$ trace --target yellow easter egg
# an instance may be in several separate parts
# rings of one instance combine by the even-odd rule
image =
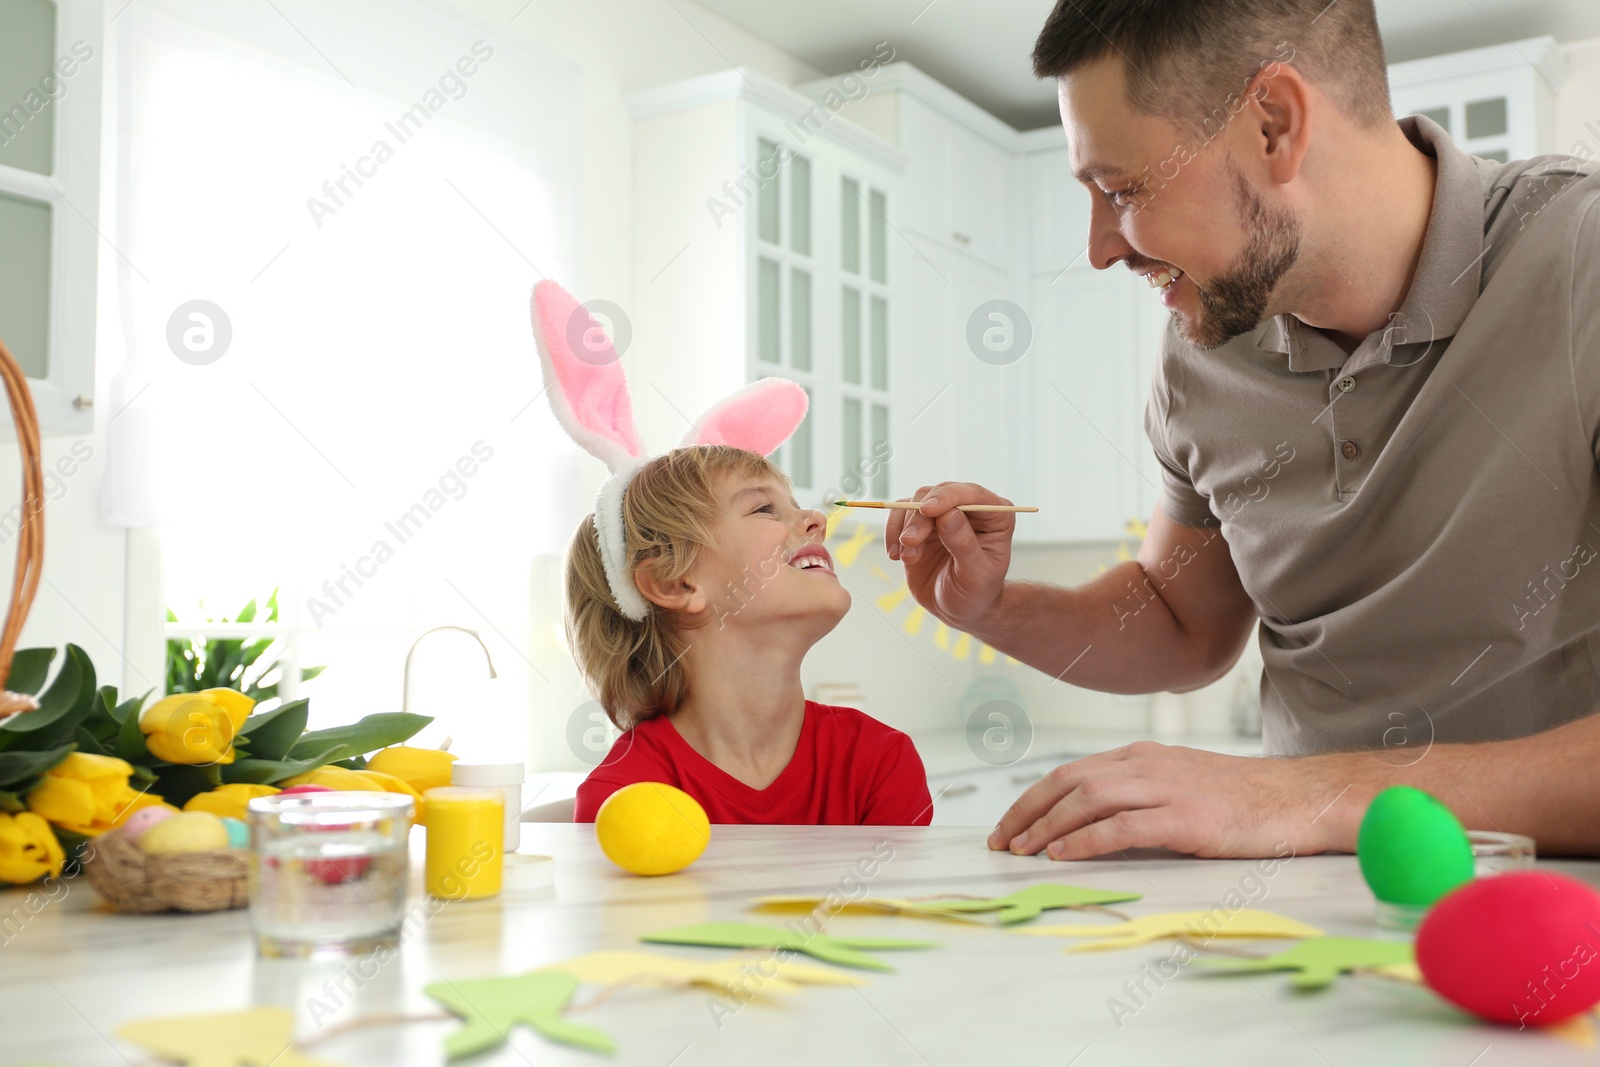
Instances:
[[[143,853],[152,855],[191,852],[225,848],[229,846],[229,835],[220,817],[201,811],[183,812],[149,826],[137,841]]]
[[[641,782],[622,787],[606,799],[596,814],[595,830],[601,850],[612,862],[631,873],[650,876],[674,873],[687,867],[701,855],[710,840],[710,822],[702,806],[685,792],[663,783]]]

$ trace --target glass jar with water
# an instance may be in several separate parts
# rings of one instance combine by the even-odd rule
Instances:
[[[251,841],[249,872],[249,906],[252,925],[261,955],[298,957],[363,954],[397,946],[405,904],[409,871],[407,844],[414,801],[408,796],[383,792],[333,791],[261,797],[249,802]]]

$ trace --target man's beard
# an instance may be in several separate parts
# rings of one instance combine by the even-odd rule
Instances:
[[[1274,289],[1297,260],[1301,241],[1300,223],[1292,212],[1266,203],[1238,170],[1234,170],[1236,195],[1243,220],[1250,234],[1246,247],[1228,270],[1203,287],[1196,285],[1202,312],[1195,321],[1178,314],[1179,330],[1190,343],[1201,349],[1213,349],[1256,328],[1263,320]]]

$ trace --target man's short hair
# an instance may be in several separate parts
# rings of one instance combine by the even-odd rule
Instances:
[[[1326,94],[1357,124],[1371,129],[1393,121],[1383,48],[1372,0],[1147,0],[1058,0],[1036,41],[1032,65],[1037,78],[1059,78],[1112,53],[1122,58],[1127,100],[1134,110],[1167,118],[1182,128],[1214,137],[1216,117],[1226,115],[1259,69],[1275,61],[1286,61]]]

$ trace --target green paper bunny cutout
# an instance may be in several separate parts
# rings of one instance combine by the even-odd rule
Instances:
[[[845,966],[891,973],[892,968],[864,951],[937,947],[933,942],[886,938],[833,937],[819,934],[811,935],[790,929],[743,923],[700,923],[644,936],[640,940],[650,943],[696,945],[713,947],[786,949],[807,954],[819,960]]]
[[[463,1019],[466,1024],[445,1039],[444,1048],[447,1060],[454,1060],[504,1045],[511,1030],[520,1023],[529,1026],[551,1041],[601,1052],[615,1052],[614,1042],[600,1030],[567,1021],[560,1015],[579,984],[575,977],[562,973],[550,972],[432,983],[423,988],[426,994]]]
[[[1197,959],[1194,963],[1224,972],[1236,973],[1249,972],[1296,971],[1290,984],[1297,989],[1321,989],[1334,982],[1341,973],[1356,969],[1375,968],[1413,960],[1413,946],[1408,942],[1401,942],[1339,937],[1320,937],[1303,941],[1282,952],[1259,959]]]

